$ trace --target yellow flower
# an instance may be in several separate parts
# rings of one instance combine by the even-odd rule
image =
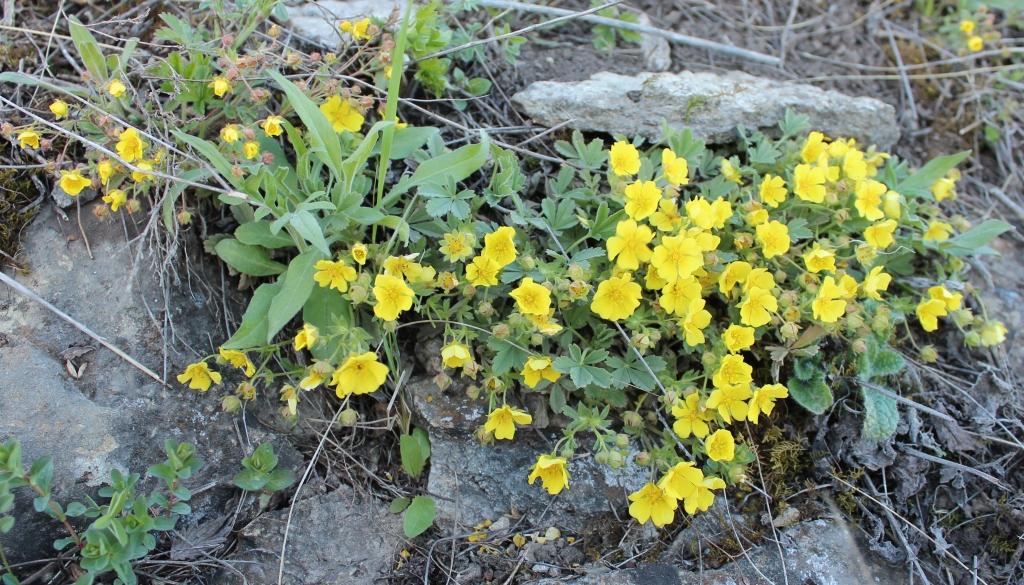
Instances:
[[[338,95],[334,95],[321,105],[319,109],[331,124],[333,129],[336,133],[340,133],[344,131],[355,132],[359,131],[364,122],[364,116],[347,99],[343,99]]]
[[[765,223],[769,220],[769,214],[767,210],[762,208],[758,208],[753,210],[746,214],[745,219],[749,226],[755,226]]]
[[[472,362],[473,358],[471,350],[468,345],[453,341],[445,345],[441,350],[441,358],[444,366],[450,368],[458,368]]]
[[[553,456],[541,453],[532,469],[528,479],[528,484],[533,485],[538,478],[541,479],[543,488],[551,495],[556,495],[568,487],[569,476],[567,470],[567,462],[565,458]]]
[[[554,309],[551,309],[547,315],[526,315],[526,316],[541,334],[550,336],[559,333],[564,328],[559,324],[552,320]]]
[[[897,227],[897,222],[891,218],[872,225],[864,230],[864,237],[866,242],[871,246],[878,249],[885,249],[894,242],[893,235]]]
[[[353,24],[351,31],[352,35],[355,39],[364,41],[372,39],[373,35],[369,32],[371,21],[367,18],[363,18]]]
[[[476,256],[466,267],[466,277],[473,286],[484,287],[498,285],[497,276],[502,267],[492,258],[487,256]]]
[[[746,280],[751,271],[751,266],[748,262],[742,261],[733,261],[728,264],[723,272],[719,275],[718,282],[720,291],[726,296],[730,296],[734,287],[738,284]]]
[[[743,292],[748,292],[754,288],[761,288],[769,291],[775,287],[775,283],[773,275],[764,268],[757,268],[750,271],[746,277],[743,286]]]
[[[392,276],[403,278],[412,283],[417,282],[427,282],[433,278],[435,272],[433,268],[424,266],[414,261],[416,254],[412,254],[404,256],[389,256],[383,263],[383,269],[385,274]]]
[[[255,366],[243,351],[219,348],[219,354],[220,358],[230,365],[243,371],[246,376],[252,376],[255,372]]]
[[[678,209],[677,203],[671,199],[661,199],[658,210],[649,217],[649,223],[660,231],[671,232],[675,231],[682,225],[682,217]]]
[[[671,149],[665,148],[662,152],[662,164],[663,172],[667,181],[671,184],[677,186],[687,185],[689,183],[688,174],[688,164],[686,159],[682,157],[678,157]]]
[[[495,261],[499,269],[514,262],[517,256],[517,251],[514,240],[516,233],[513,227],[503,226],[498,228],[493,232],[484,236],[485,243],[481,255],[489,258]]]
[[[1002,322],[995,320],[987,320],[981,327],[979,331],[981,343],[984,347],[989,347],[997,345],[1005,341],[1007,333],[1007,328]]]
[[[123,82],[119,79],[113,79],[107,84],[106,89],[109,94],[114,97],[120,97],[125,94],[127,88]]]
[[[734,353],[744,350],[752,346],[754,342],[754,328],[735,324],[730,324],[723,334],[723,340],[729,352]]]
[[[711,209],[713,220],[712,227],[719,229],[723,228],[728,220],[732,216],[733,212],[731,204],[726,200],[722,198],[719,198],[711,203]]]
[[[981,36],[973,35],[967,41],[967,48],[972,52],[980,52],[984,46],[984,42]]]
[[[551,299],[550,290],[544,286],[534,282],[532,278],[526,277],[521,280],[519,286],[510,292],[510,296],[515,299],[519,312],[525,315],[547,315],[551,307]]]
[[[22,149],[30,148],[39,149],[40,145],[40,135],[33,130],[29,129],[30,130],[25,130],[18,133],[17,138],[19,145]]]
[[[642,293],[640,285],[632,281],[631,277],[627,274],[622,276],[614,276],[600,283],[594,296],[590,307],[592,311],[607,320],[615,321],[627,318],[632,315],[639,306]]]
[[[722,479],[715,477],[706,477],[698,487],[696,493],[691,497],[684,499],[684,508],[687,514],[692,515],[699,511],[703,512],[708,510],[714,502],[714,495],[712,491],[725,488],[725,483]]]
[[[293,344],[295,351],[299,351],[303,349],[311,349],[316,343],[319,337],[319,332],[316,327],[307,323],[303,325],[302,329],[297,333],[294,339]]]
[[[204,360],[187,366],[184,372],[177,376],[178,383],[187,384],[190,389],[197,390],[203,392],[208,391],[212,384],[220,384],[222,379],[220,372],[212,371]]]
[[[743,398],[744,401],[749,395],[749,386],[752,382],[752,367],[745,362],[742,356],[734,354],[730,354],[723,357],[718,368],[712,378],[713,386],[717,389],[726,389],[735,388],[746,389],[748,392],[748,396]],[[715,408],[718,406],[713,406],[709,401],[708,408]]]
[[[442,242],[439,248],[445,259],[451,262],[457,262],[465,259],[471,256],[473,252],[474,237],[471,233],[463,231],[447,232],[443,235]]]
[[[517,425],[527,425],[532,423],[532,416],[526,412],[516,409],[504,404],[489,413],[488,418],[484,426],[484,430],[489,433],[494,433],[495,438],[501,440],[509,440],[513,439]]]
[[[976,22],[972,20],[962,20],[959,24],[960,31],[967,35],[971,35],[974,31],[976,26]]]
[[[901,216],[901,211],[900,194],[895,191],[888,190],[882,199],[882,209],[886,217],[891,219],[898,220]]]
[[[932,185],[930,189],[931,192],[936,201],[940,202],[948,199],[952,199],[956,197],[955,187],[957,183],[952,179],[947,177],[943,177],[936,180]]]
[[[729,181],[738,184],[742,184],[742,177],[738,169],[732,164],[730,160],[723,158],[720,164],[720,171],[722,176]]]
[[[62,190],[69,196],[76,196],[84,189],[90,186],[92,182],[90,178],[83,176],[77,169],[70,171],[61,171],[61,176],[59,183]]]
[[[677,507],[677,500],[667,493],[664,489],[653,483],[648,483],[644,487],[628,496],[631,503],[629,507],[629,514],[641,524],[651,521],[656,527],[660,528],[672,523]]]
[[[806,163],[810,163],[818,160],[821,155],[826,152],[828,145],[823,142],[824,136],[821,132],[810,132],[801,150],[801,158]]]
[[[916,308],[916,315],[923,329],[927,332],[935,331],[938,327],[938,318],[948,315],[946,303],[941,300],[930,298],[921,301]]]
[[[628,217],[635,220],[641,220],[653,214],[658,208],[661,198],[661,191],[654,181],[638,181],[626,186],[624,193],[626,202],[625,205],[625,211]]]
[[[687,215],[693,224],[703,230],[711,229],[715,222],[714,212],[711,203],[702,197],[697,197],[685,203],[684,207]]]
[[[282,126],[285,121],[283,117],[275,115],[270,115],[262,122],[261,126],[263,130],[268,137],[276,137],[281,135],[284,131]]]
[[[845,313],[846,307],[846,291],[837,284],[832,276],[827,276],[819,289],[816,297],[812,304],[812,311],[814,318],[826,323],[831,323],[835,322]]]
[[[949,311],[955,311],[961,309],[963,294],[951,292],[942,285],[930,287],[927,291],[930,298],[942,301]]]
[[[60,119],[68,116],[69,110],[69,106],[64,100],[56,99],[49,105],[49,109],[56,119]]]
[[[777,399],[785,398],[789,396],[788,389],[784,386],[780,384],[768,384],[762,386],[754,391],[749,403],[748,414],[748,420],[754,424],[758,424],[759,415],[763,413],[766,416],[770,415],[775,405]]]
[[[365,264],[368,254],[368,247],[363,243],[355,243],[351,249],[351,256],[356,263],[361,266]]]
[[[153,162],[146,160],[142,160],[135,163],[136,168],[140,170],[134,171],[133,170],[131,175],[134,182],[139,183],[151,177],[150,171],[153,171]]]
[[[794,170],[793,183],[793,190],[797,197],[803,200],[815,203],[823,203],[826,194],[826,190],[824,184],[826,180],[825,170],[819,167],[806,164],[796,165]]]
[[[877,266],[872,268],[865,278],[861,286],[865,297],[878,301],[882,300],[879,291],[886,291],[892,279],[891,275],[884,272],[882,266]]]
[[[646,225],[639,225],[631,219],[618,222],[616,229],[616,235],[607,240],[607,252],[609,260],[616,260],[617,267],[624,270],[636,270],[643,263],[648,262],[653,254],[647,244],[654,238],[654,234]]]
[[[208,85],[208,87],[213,90],[214,95],[219,98],[231,91],[232,87],[228,79],[222,76],[215,76],[212,81]]]
[[[242,135],[240,128],[235,124],[230,124],[223,126],[220,132],[220,138],[230,145],[241,139]]]
[[[314,267],[316,271],[314,275],[314,280],[322,287],[327,287],[335,289],[342,293],[346,292],[349,287],[348,283],[356,280],[357,276],[356,270],[341,260],[336,261],[326,260],[318,260]]]
[[[702,252],[694,239],[682,235],[663,237],[660,244],[656,246],[651,257],[651,264],[657,271],[659,277],[670,283],[682,278],[688,277],[703,266],[704,260]]]
[[[293,417],[296,416],[297,410],[297,406],[300,397],[296,388],[290,385],[285,385],[281,388],[280,395],[280,401],[285,402],[288,415]]]
[[[329,362],[321,360],[317,360],[306,370],[307,374],[299,383],[299,388],[303,390],[311,390],[316,388],[331,376],[333,368]]]
[[[849,148],[843,157],[843,173],[849,179],[856,182],[866,179],[868,173],[867,165],[864,159],[864,153],[858,149],[854,148]]]
[[[788,193],[784,179],[782,177],[766,174],[759,187],[759,193],[761,201],[766,205],[772,208],[778,207],[786,198]]]
[[[260,151],[260,146],[258,142],[254,141],[248,141],[243,144],[243,153],[246,159],[251,160],[255,158],[259,155]]]
[[[386,380],[389,372],[388,366],[379,362],[374,352],[367,352],[360,354],[350,355],[341,366],[334,372],[330,385],[336,387],[336,394],[340,399],[352,394],[360,395],[372,393],[382,386]]]
[[[757,287],[753,287],[748,291],[746,296],[740,305],[741,322],[746,325],[754,327],[758,327],[766,324],[771,321],[771,313],[778,309],[777,299],[772,295],[771,291]]]
[[[882,202],[882,197],[888,190],[884,184],[874,180],[868,179],[857,182],[855,189],[855,206],[860,216],[872,221],[878,220],[885,216],[880,207]]]
[[[790,240],[788,227],[780,222],[774,220],[764,224],[757,226],[755,230],[757,239],[761,246],[763,255],[767,259],[787,252],[790,246]]]
[[[119,134],[119,140],[116,145],[116,149],[120,157],[126,162],[130,163],[143,158],[146,145],[144,141],[140,138],[138,131],[133,127],[129,127]]]
[[[116,212],[120,209],[121,206],[125,204],[127,200],[127,196],[125,192],[119,189],[112,189],[102,197],[102,201],[110,206],[111,211]]]
[[[701,469],[695,467],[695,462],[684,462],[678,463],[668,470],[658,482],[658,486],[664,490],[669,496],[677,500],[683,500],[696,494],[697,488],[703,481],[704,477]]]
[[[400,313],[411,308],[413,303],[414,292],[401,278],[387,274],[378,274],[375,278],[373,291],[376,302],[373,309],[376,316],[386,321],[394,321]]]
[[[692,347],[705,343],[705,338],[703,331],[710,323],[712,314],[704,309],[706,302],[701,298],[697,298],[690,301],[685,315],[680,324],[683,330],[685,337],[685,344]]]
[[[699,405],[700,397],[696,391],[686,396],[685,401],[679,401],[673,406],[671,411],[676,420],[673,425],[673,431],[682,439],[688,438],[691,434],[699,438],[705,438],[710,431],[707,412]]]
[[[704,442],[704,446],[705,452],[712,461],[731,461],[735,456],[735,441],[731,432],[726,429],[719,429],[708,437]]]
[[[540,382],[543,379],[553,383],[559,379],[561,374],[554,369],[552,360],[548,357],[531,356],[527,360],[521,373],[525,384],[531,389],[535,388]]]
[[[99,177],[101,185],[106,186],[109,180],[114,175],[115,168],[111,160],[105,159],[97,163],[97,173]]]
[[[804,254],[803,259],[807,270],[812,273],[817,273],[824,270],[826,271],[835,272],[835,257],[833,253],[820,247],[817,243],[814,248]]]
[[[687,276],[676,280],[668,284],[662,288],[658,303],[667,313],[682,316],[687,311],[691,301],[701,298],[702,288],[699,282],[691,276]]]
[[[931,221],[928,226],[928,228],[922,238],[926,241],[934,241],[939,242],[947,240],[951,236],[953,229],[951,225],[945,222],[937,221]]]
[[[623,177],[634,175],[639,171],[641,164],[639,151],[630,143],[623,141],[619,141],[614,143],[609,152],[609,163],[612,170],[616,176]]]

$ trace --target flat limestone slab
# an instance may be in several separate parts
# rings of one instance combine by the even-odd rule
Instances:
[[[777,127],[787,110],[809,116],[811,127],[833,137],[853,137],[866,146],[872,144],[887,150],[899,139],[899,128],[893,106],[873,98],[855,97],[809,85],[765,79],[738,72],[721,75],[707,72],[643,73],[632,76],[601,72],[584,81],[574,82],[543,81],[534,83],[512,97],[513,104],[536,122],[549,127],[564,124],[574,129],[632,136],[638,135],[653,139],[660,137],[663,121],[675,129],[690,128],[697,137],[712,143],[731,142],[735,137],[736,126],[758,129]]]

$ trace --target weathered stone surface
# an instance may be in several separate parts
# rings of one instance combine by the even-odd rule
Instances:
[[[538,455],[550,451],[558,437],[529,427],[519,428],[514,441],[496,441],[488,445],[481,445],[473,433],[486,422],[487,404],[485,399],[471,400],[458,384],[443,392],[428,377],[409,381],[407,386],[417,421],[428,429],[432,444],[431,466],[428,481],[428,492],[437,495],[438,515],[442,523],[458,522],[464,525],[474,525],[486,519],[495,520],[513,509],[528,516],[530,522],[543,522],[577,532],[595,528],[612,516],[612,509],[625,506],[627,494],[642,487],[646,474],[629,459],[618,471],[596,463],[588,456],[569,462],[570,487],[556,497],[549,496],[537,483],[529,486],[527,479]]]
[[[336,50],[342,44],[343,36],[338,27],[341,20],[350,20],[366,17],[388,18],[395,9],[399,9],[405,3],[398,0],[323,0],[286,8],[287,18],[286,24],[301,36],[326,49]]]
[[[704,72],[658,73],[642,73],[632,76],[603,72],[581,82],[537,81],[511,98],[518,108],[539,123],[550,126],[566,123],[572,128],[630,136],[639,135],[654,138],[660,136],[663,121],[673,128],[690,128],[697,137],[716,143],[732,141],[738,124],[752,129],[776,127],[787,110],[808,116],[812,127],[832,136],[854,137],[860,142],[886,148],[892,146],[900,137],[893,106],[872,98],[854,97],[804,84],[774,81],[734,71],[724,75]]]
[[[390,572],[393,560],[402,542],[402,531],[400,518],[389,513],[385,506],[368,499],[358,497],[348,490],[343,489],[296,503],[289,529],[283,583],[287,585],[374,585]],[[249,583],[277,583],[279,556],[289,510],[280,510],[260,518],[247,527],[241,535],[239,548],[243,551],[232,564],[245,576]],[[237,574],[225,573],[223,577],[227,583],[243,583]]]
[[[206,465],[194,480],[193,488],[215,481],[216,488],[203,491],[194,503],[195,514],[187,522],[200,522],[208,515],[215,515],[236,489],[228,487],[245,453],[231,417],[220,412],[218,398],[189,391],[176,384],[165,388],[38,304],[0,285],[0,440],[15,438],[22,442],[26,462],[49,453],[54,459],[56,493],[61,501],[88,495],[96,497],[96,489],[113,468],[143,473],[150,464],[162,461],[164,439],[193,442]],[[163,295],[148,267],[140,267],[138,280],[132,280],[133,256],[120,221],[99,222],[84,208],[80,216],[92,250],[91,259],[74,221],[64,222],[51,212],[43,212],[23,233],[24,254],[18,257],[30,272],[13,276],[24,285],[160,374],[163,370],[164,333],[168,334],[167,374],[170,380],[194,355],[183,355],[185,346],[208,353],[210,341],[224,338],[207,306],[220,300],[203,298],[198,283],[191,298],[172,291],[170,301],[175,338],[165,327]],[[55,522],[32,512],[28,497],[20,494],[14,531],[0,537],[8,554],[20,559],[52,554],[51,540],[59,536]],[[255,444],[272,436],[250,418],[247,428],[249,440]],[[283,465],[295,465],[299,458],[295,450],[278,443]],[[80,376],[76,378],[68,372],[67,361]]]
[[[647,71],[658,72],[667,70],[671,65],[671,47],[667,39],[662,36],[650,34],[642,34],[640,44],[640,49],[643,56]],[[645,13],[638,13],[638,23],[647,26],[653,26],[650,17]]]
[[[786,582],[825,585],[889,585],[906,582],[904,572],[880,561],[862,548],[852,533],[840,521],[821,519],[798,524],[781,532],[782,556],[774,543],[767,543],[749,551],[747,555],[717,569],[694,570],[678,569],[669,564],[658,563],[620,571],[596,570],[590,574],[574,578],[537,580],[530,585],[772,585]]]

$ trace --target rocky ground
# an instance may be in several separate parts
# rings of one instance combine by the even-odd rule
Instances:
[[[570,490],[552,501],[524,481],[536,451],[553,440],[541,420],[526,441],[482,447],[473,435],[486,413],[457,385],[442,390],[435,382],[438,341],[425,331],[416,354],[415,374],[402,390],[414,420],[428,430],[433,454],[423,488],[439,502],[437,528],[425,539],[408,542],[384,498],[397,490],[386,474],[397,469],[387,432],[361,440],[325,426],[331,415],[323,404],[307,404],[306,426],[289,430],[278,425],[269,397],[239,416],[222,413],[216,400],[157,382],[42,305],[6,287],[0,291],[0,438],[19,437],[29,457],[53,453],[61,498],[82,497],[113,468],[141,471],[158,458],[165,437],[195,443],[207,465],[193,488],[199,496],[188,524],[179,527],[169,558],[188,566],[166,582],[328,584],[414,583],[508,583],[596,585],[722,583],[852,584],[918,582],[912,575],[917,554],[941,557],[969,540],[945,539],[946,524],[923,525],[924,538],[893,517],[891,505],[960,506],[975,551],[983,549],[988,521],[1002,534],[1024,526],[1019,492],[981,490],[976,470],[1019,483],[1021,388],[1022,275],[1019,240],[1005,239],[998,244],[1003,256],[977,268],[977,284],[985,287],[990,310],[1008,323],[1007,353],[977,369],[957,361],[958,375],[920,364],[916,397],[947,416],[936,422],[911,410],[902,443],[868,447],[855,443],[840,412],[828,432],[794,432],[802,454],[800,486],[770,514],[757,509],[758,493],[720,504],[673,535],[648,533],[622,523],[626,498],[641,476],[629,462],[615,473],[603,466],[576,470]],[[569,34],[550,42],[574,46],[570,53],[542,44],[526,49],[518,69],[500,73],[508,82],[503,108],[526,121],[605,134],[657,134],[661,118],[715,142],[728,142],[737,123],[753,129],[774,127],[787,109],[810,115],[816,127],[879,145],[908,149],[907,103],[897,96],[850,94],[737,72],[687,72],[688,51],[651,38],[612,64]],[[238,303],[222,273],[193,238],[172,254],[155,257],[145,245],[150,225],[95,220],[85,197],[61,211],[58,195],[21,234],[21,252],[4,268],[27,288],[167,380],[195,355],[217,347],[238,315]],[[230,485],[241,457],[262,441],[273,441],[285,467],[312,475],[294,501],[281,498],[262,511]],[[47,561],[34,561],[54,537],[54,525],[20,516],[18,538],[0,537],[13,562],[34,562],[45,572]],[[290,25],[307,42],[331,43],[321,24],[323,13],[295,10]],[[892,483],[871,493],[847,489],[859,468]],[[393,2],[327,2],[346,15],[363,9],[388,12]],[[648,2],[652,25],[666,28],[683,18]],[[949,454],[945,463],[913,456],[923,444]],[[1000,567],[1021,567],[1022,544],[998,558]],[[319,437],[328,437],[328,453],[310,466],[309,458]],[[977,200],[965,207],[976,217],[998,210]],[[984,443],[988,436],[997,437],[1000,448]],[[160,266],[169,257],[177,267]]]

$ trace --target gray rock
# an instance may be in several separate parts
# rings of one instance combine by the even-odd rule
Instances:
[[[53,212],[43,212],[23,233],[24,254],[18,258],[30,271],[12,276],[30,289],[157,372],[162,372],[165,332],[168,340],[167,372],[174,385],[165,388],[36,303],[0,285],[0,441],[16,437],[23,445],[25,462],[46,454],[54,457],[55,491],[60,502],[96,495],[97,488],[113,468],[141,473],[164,458],[162,446],[165,439],[194,443],[206,464],[190,486],[194,488],[213,482],[216,487],[203,491],[193,503],[195,512],[181,527],[216,514],[237,491],[229,486],[244,454],[232,416],[221,413],[215,390],[204,396],[178,386],[173,377],[192,357],[174,349],[190,346],[208,352],[210,341],[224,338],[207,306],[220,301],[197,296],[184,296],[172,290],[169,305],[174,314],[163,314],[163,293],[148,269],[140,267],[138,279],[132,280],[133,257],[121,221],[100,221],[84,208],[80,216],[93,253],[90,258],[75,222],[61,222]],[[18,489],[16,524],[12,532],[0,537],[8,555],[20,560],[52,555],[52,539],[62,536],[54,522],[33,512],[29,498]],[[274,436],[250,419],[247,430],[252,445]],[[295,465],[301,457],[287,445],[277,443],[283,465]],[[174,321],[174,339],[164,325],[166,316]]]
[[[718,569],[686,570],[664,563],[646,565],[631,569],[616,571],[596,569],[584,576],[564,580],[544,579],[534,581],[531,585],[733,585],[739,584],[772,585],[785,582],[787,576],[789,583],[812,583],[822,585],[887,585],[905,582],[905,572],[884,563],[863,549],[853,534],[841,521],[821,519],[798,524],[781,532],[782,558],[775,544],[770,542],[749,550],[747,554]]]
[[[286,7],[287,19],[284,23],[301,36],[328,50],[335,50],[341,46],[344,37],[337,27],[342,20],[352,20],[364,17],[374,17],[386,19],[395,11],[406,4],[398,0],[323,0],[316,2],[309,2],[295,7]]]
[[[416,419],[427,428],[432,444],[428,491],[436,496],[440,524],[456,522],[469,527],[487,519],[494,521],[513,510],[526,515],[531,524],[555,525],[574,532],[585,532],[598,528],[613,517],[613,509],[620,509],[627,504],[627,494],[642,487],[646,474],[629,457],[623,467],[617,470],[595,463],[591,457],[582,457],[569,463],[569,488],[554,498],[540,487],[540,481],[531,486],[526,482],[538,454],[549,452],[559,437],[526,427],[519,428],[513,441],[497,441],[489,445],[481,445],[473,433],[486,421],[487,409],[485,399],[470,400],[457,384],[443,392],[429,378],[418,378],[407,384]]]
[[[403,541],[400,517],[389,513],[386,507],[366,498],[361,498],[346,489],[296,502],[289,530],[283,583],[287,585],[373,585],[389,573],[394,558]],[[279,556],[289,510],[281,510],[261,517],[247,527],[240,536],[240,549],[245,552],[234,559],[233,566],[244,575],[248,583],[277,583]],[[241,576],[233,572],[224,574],[225,583],[243,583]]]
[[[873,98],[853,97],[808,85],[770,80],[735,71],[722,75],[707,72],[643,73],[633,76],[602,72],[580,82],[541,81],[532,84],[511,98],[517,107],[540,124],[551,126],[567,123],[570,128],[631,136],[660,137],[663,121],[674,129],[689,128],[698,137],[713,143],[729,142],[735,138],[735,128],[740,125],[753,129],[767,129],[777,126],[787,110],[808,116],[812,127],[832,136],[852,137],[863,143],[888,148],[899,139],[894,107]]]
[[[663,36],[650,34],[642,34],[640,44],[640,49],[643,56],[647,71],[656,72],[666,71],[671,65],[671,48],[667,39]],[[638,13],[638,23],[647,26],[653,26],[652,21],[646,13]]]

